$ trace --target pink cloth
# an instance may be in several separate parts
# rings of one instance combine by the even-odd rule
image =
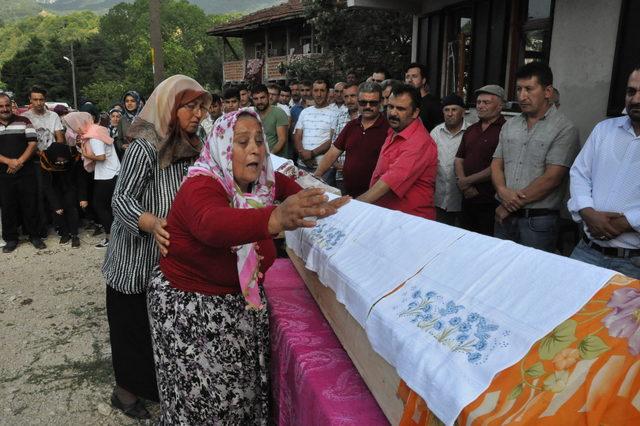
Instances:
[[[278,425],[389,425],[388,421],[310,294],[291,262],[287,259],[277,259],[266,275],[264,285],[270,313],[271,363],[272,388],[275,402],[274,415]]]

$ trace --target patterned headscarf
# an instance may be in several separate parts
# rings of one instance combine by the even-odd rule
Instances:
[[[225,190],[232,207],[241,209],[256,208],[262,208],[273,204],[275,196],[275,174],[269,156],[268,145],[264,144],[267,152],[257,181],[253,184],[249,193],[243,193],[234,180],[232,161],[234,127],[240,115],[250,115],[260,121],[258,114],[252,108],[245,108],[223,115],[215,122],[213,130],[209,135],[200,156],[193,166],[189,168],[186,179],[200,175],[209,176],[219,181]],[[256,250],[256,242],[231,248],[237,253],[237,269],[242,293],[246,300],[248,309],[263,309],[258,287],[258,280],[261,276],[259,269],[259,262],[260,258]]]
[[[133,90],[130,90],[125,93],[122,98],[123,111],[125,116],[131,121],[140,113],[143,107],[142,98],[138,92]],[[134,98],[136,102],[136,110],[130,112],[126,107],[125,99],[128,95]]]

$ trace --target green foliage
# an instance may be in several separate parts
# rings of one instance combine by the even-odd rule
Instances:
[[[412,18],[410,14],[394,11],[372,9],[346,8],[345,2],[337,2],[333,0],[305,0],[305,13],[308,23],[312,26],[317,43],[323,46],[325,53],[322,68],[333,71],[333,79],[343,79],[348,70],[354,69],[360,77],[370,75],[374,69],[382,66],[388,70],[392,76],[397,78],[402,75],[403,67],[410,62],[412,27]],[[311,68],[321,59],[308,57],[303,60],[309,63],[308,65],[297,64],[287,67],[287,71],[293,74],[299,69]]]
[[[47,15],[27,18],[0,27],[0,36],[9,43],[0,47],[0,77],[7,87],[15,92],[20,103],[25,103],[28,88],[35,84],[48,88],[50,100],[73,102],[70,64],[62,56],[70,57],[71,42],[74,46],[78,99],[88,98],[104,109],[120,99],[125,90],[134,89],[148,96],[153,89],[149,31],[149,0],[137,0],[132,3],[118,3],[100,18],[89,11],[65,16]],[[165,75],[184,74],[194,78],[210,89],[220,87],[222,78],[222,40],[208,36],[205,31],[238,15],[208,16],[198,7],[185,0],[162,0],[161,27],[165,64]]]

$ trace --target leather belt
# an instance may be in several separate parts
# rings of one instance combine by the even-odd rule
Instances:
[[[560,211],[549,209],[544,209],[522,209],[515,211],[514,215],[521,217],[526,217],[524,218],[532,217],[550,215],[558,215]]]
[[[591,240],[585,235],[583,235],[582,240],[590,247],[606,256],[620,258],[628,258],[640,256],[640,249],[631,249],[611,247],[604,247]]]

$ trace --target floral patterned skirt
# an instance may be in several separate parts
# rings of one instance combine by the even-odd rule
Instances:
[[[189,424],[194,425],[266,425],[270,423],[269,353],[269,326],[267,308],[258,312],[245,309],[246,302],[241,294],[218,296],[210,296],[178,290],[172,287],[157,267],[153,272],[147,295],[148,308],[162,414],[159,423],[163,425]],[[261,287],[261,298],[266,307],[264,292]]]

